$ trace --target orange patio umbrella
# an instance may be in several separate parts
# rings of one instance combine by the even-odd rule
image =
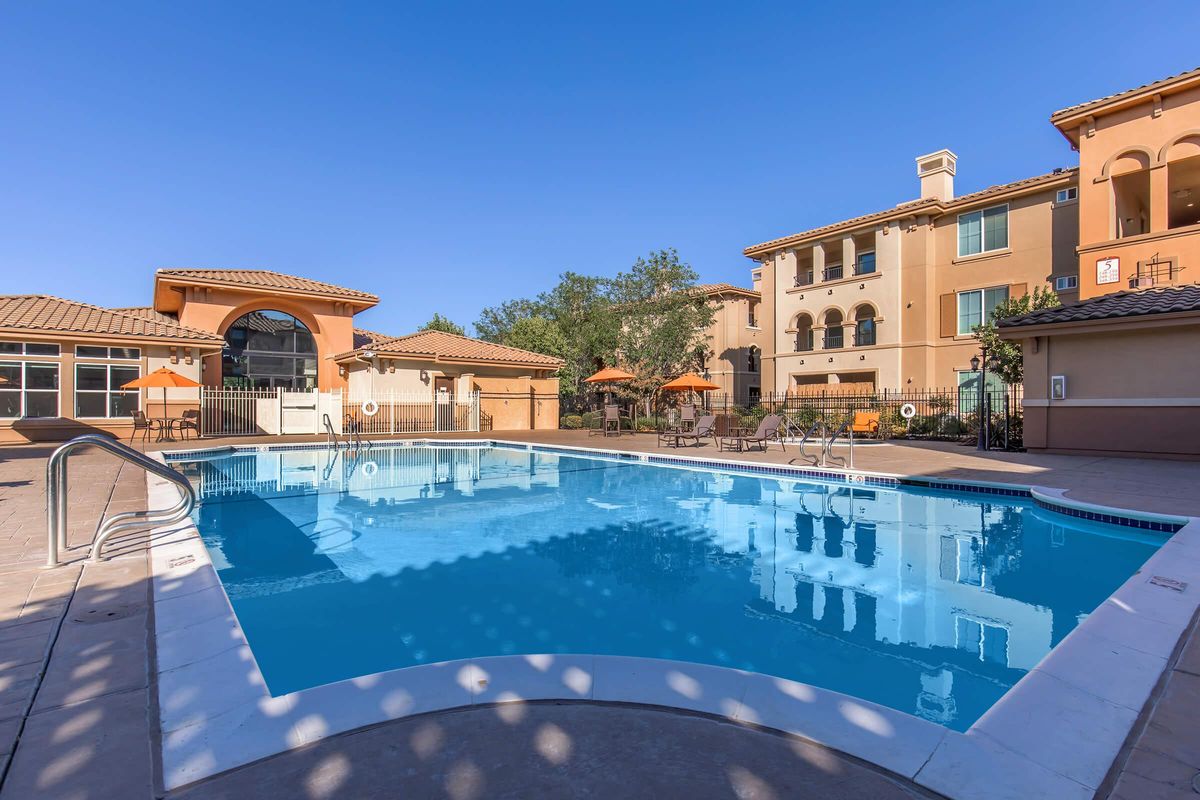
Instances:
[[[660,390],[671,391],[693,391],[700,392],[720,389],[720,386],[693,373],[687,373],[663,385]]]
[[[159,387],[163,388],[163,417],[166,418],[166,388],[192,388],[202,386],[198,382],[177,373],[165,367],[163,367],[142,377],[123,384],[121,388],[142,388]]]
[[[720,389],[720,386],[693,373],[687,373],[661,386],[659,390],[666,391],[676,391],[701,392]]]
[[[584,382],[591,383],[617,382],[632,380],[637,376],[617,368],[610,367],[602,369],[589,377],[584,379]]]

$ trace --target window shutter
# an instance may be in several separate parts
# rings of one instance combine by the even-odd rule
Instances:
[[[953,337],[957,331],[957,302],[955,293],[948,293],[940,296],[940,337]]]
[[[1009,299],[1019,299],[1028,293],[1028,283],[1019,283],[1009,285]]]

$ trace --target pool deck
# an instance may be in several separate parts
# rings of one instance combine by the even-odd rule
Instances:
[[[476,706],[388,722],[329,738],[228,772],[168,795],[188,798],[393,796],[472,798],[506,796],[881,797],[929,797],[929,793],[873,767],[800,739],[694,715],[622,705],[529,703],[505,706]],[[76,551],[70,564],[53,570],[39,569],[45,557],[44,470],[49,446],[0,447],[0,798],[159,798],[154,636],[149,583],[149,540],[135,537],[114,546],[111,560],[83,566]],[[1060,487],[1071,499],[1144,511],[1200,517],[1200,463],[978,452],[958,445],[905,443],[856,447],[857,470]],[[1200,767],[1200,643],[1193,623],[1097,798],[1192,798],[1191,779]],[[145,477],[97,452],[72,457],[70,544],[87,543],[101,515],[145,504]],[[588,437],[585,431],[478,434],[470,437],[649,452],[660,451],[654,436]],[[684,454],[788,464],[799,454],[774,447],[766,454],[720,454],[710,445]],[[201,446],[281,442],[274,439],[206,441]]]

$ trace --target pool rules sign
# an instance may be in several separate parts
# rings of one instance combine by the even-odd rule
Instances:
[[[1120,279],[1120,260],[1116,257],[1110,257],[1097,260],[1096,265],[1096,282],[1098,285],[1118,283]]]

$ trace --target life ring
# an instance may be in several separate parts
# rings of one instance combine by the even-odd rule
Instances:
[[[372,399],[367,399],[361,405],[361,410],[364,415],[368,417],[372,417],[379,412],[379,404]]]
[[[910,420],[915,417],[917,410],[914,404],[910,403],[905,403],[900,410],[900,415],[904,418]]]
[[[376,462],[372,461],[366,461],[362,466],[363,475],[369,478],[374,476],[378,471],[378,466]]]

